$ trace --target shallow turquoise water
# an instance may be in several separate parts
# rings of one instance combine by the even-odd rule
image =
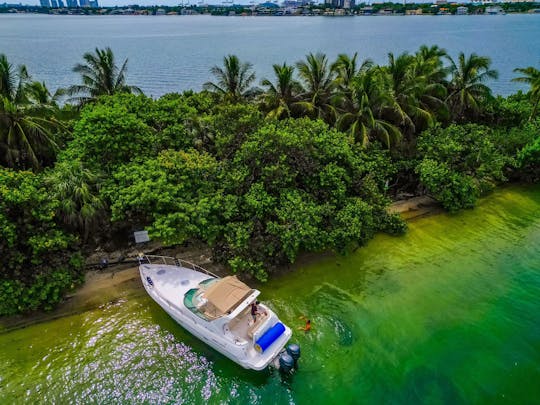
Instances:
[[[276,309],[284,321],[293,327],[302,326],[299,315],[307,315],[313,320],[313,330],[308,334],[295,330],[293,339],[301,344],[303,353],[300,370],[291,379],[282,379],[277,373],[245,371],[185,332],[148,298],[135,298],[79,315],[0,335],[0,403],[45,402],[68,403],[290,403],[304,404],[335,403],[538,403],[540,396],[540,218],[540,188],[503,188],[484,200],[477,209],[454,215],[440,215],[413,221],[405,237],[377,236],[368,246],[347,257],[330,257],[300,268],[261,287],[263,300]]]

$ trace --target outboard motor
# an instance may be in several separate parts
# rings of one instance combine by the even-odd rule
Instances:
[[[300,347],[298,344],[294,343],[287,346],[286,351],[293,359],[294,361],[294,367],[297,368],[297,364],[299,357],[300,359],[301,352]]]
[[[286,352],[284,352],[280,355],[279,360],[279,370],[285,373],[291,373],[295,365],[295,361],[291,355]]]
[[[278,358],[279,368],[280,371],[286,374],[291,374],[294,370],[298,368],[298,361],[301,353],[299,344],[294,343],[287,346],[285,351],[282,351]]]

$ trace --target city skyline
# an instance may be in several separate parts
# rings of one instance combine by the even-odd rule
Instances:
[[[98,8],[99,6],[98,0],[66,0],[65,4],[63,0],[39,0],[39,5],[42,7],[63,8],[67,6],[71,8],[78,7],[83,7]]]
[[[210,0],[207,1],[195,0],[139,0],[135,1],[131,0],[99,0],[99,7],[113,7],[117,6],[122,7],[133,5],[144,6],[176,6],[189,4],[190,5],[196,5],[202,3],[213,5],[231,5],[230,1]],[[78,0],[31,0],[20,3],[33,6],[38,6],[42,3],[47,2],[60,2],[60,1],[69,6]],[[245,5],[252,5],[251,0],[234,0],[234,4]],[[428,0],[419,0],[415,1],[406,1],[409,3],[430,3],[435,2]],[[356,3],[373,3],[377,1],[359,1],[357,0]],[[92,1],[86,0],[79,0],[79,1],[92,3]],[[320,4],[326,1],[315,1],[316,4]],[[464,1],[460,1],[460,3],[467,3],[471,2],[466,0]],[[341,3],[349,1],[347,0],[338,0]],[[402,3],[402,1],[394,1],[394,3]],[[256,3],[262,3],[265,1],[261,0]],[[277,3],[282,3],[282,1],[278,1]]]
[[[99,1],[99,7],[114,7],[116,6],[123,7],[131,5],[146,6],[176,6],[184,4],[196,5],[202,2],[195,0],[185,1],[179,0],[139,0],[135,1],[131,0],[120,1],[108,0]],[[30,1],[20,2],[25,5],[39,6],[41,2],[46,2],[59,1],[57,0],[32,0]],[[235,0],[233,4],[250,5],[250,0]],[[223,4],[225,5],[223,1],[215,0],[210,1],[205,1],[206,4],[217,5]],[[65,4],[67,0],[63,0]],[[225,4],[230,6],[230,3]],[[83,2],[89,0],[82,0]],[[17,3],[14,0],[13,3]],[[7,1],[5,2],[12,3]],[[77,0],[70,0],[75,1]]]

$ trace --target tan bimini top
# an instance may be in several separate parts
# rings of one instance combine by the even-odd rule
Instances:
[[[204,312],[207,315],[213,318],[219,317],[230,312],[240,303],[254,291],[251,288],[239,280],[238,280],[236,276],[227,276],[212,284],[204,291],[203,296],[207,301]]]

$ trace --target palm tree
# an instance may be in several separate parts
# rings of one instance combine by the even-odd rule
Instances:
[[[419,73],[425,76],[429,83],[444,83],[448,75],[448,69],[444,67],[443,59],[448,57],[447,51],[435,45],[430,47],[422,45],[416,53],[415,56],[417,60],[417,65]]]
[[[319,53],[315,54],[311,53],[306,56],[306,60],[297,62],[297,68],[305,90],[302,96],[303,101],[298,104],[307,112],[311,115],[318,118],[322,118],[331,123],[335,122],[337,114],[335,108],[332,104],[335,89],[337,84],[334,80],[335,76],[334,72],[330,69],[326,55]]]
[[[95,53],[86,52],[83,56],[85,63],[75,65],[73,72],[80,74],[82,79],[82,84],[70,86],[65,92],[68,96],[76,96],[67,101],[76,103],[80,106],[93,102],[99,97],[105,95],[111,95],[122,92],[142,94],[141,89],[135,86],[130,86],[126,84],[127,63],[127,58],[119,69],[116,63],[114,55],[111,49],[108,47],[105,49],[95,49]]]
[[[340,87],[344,90],[349,88],[354,78],[360,73],[365,71],[373,66],[373,62],[369,59],[364,60],[360,66],[357,64],[358,54],[354,53],[352,58],[345,54],[339,54],[336,60],[331,67],[332,71],[336,73],[336,81]]]
[[[429,48],[424,47],[415,55],[411,55],[405,52],[396,57],[390,52],[388,56],[389,60],[388,66],[382,68],[389,82],[389,87],[396,103],[399,107],[399,117],[401,124],[411,136],[434,124],[438,116],[446,116],[444,99],[446,95],[446,90],[442,81],[446,74],[439,56],[445,52],[436,47]]]
[[[452,76],[449,86],[447,101],[456,119],[463,119],[467,113],[477,114],[480,111],[482,102],[491,97],[491,89],[483,83],[490,79],[496,79],[498,76],[498,71],[490,69],[491,63],[490,58],[479,56],[473,53],[467,58],[463,53],[459,53],[457,64],[451,57],[447,57],[450,62],[450,69]]]
[[[85,241],[93,227],[97,224],[100,214],[105,207],[99,196],[99,175],[86,168],[80,161],[65,160],[56,164],[54,168],[46,174],[45,181],[48,186],[50,191],[60,203],[58,210],[61,220],[69,227],[82,233]]]
[[[240,62],[239,58],[235,55],[227,55],[223,61],[223,68],[218,66],[212,67],[210,71],[217,78],[217,83],[211,82],[207,82],[202,86],[205,89],[223,96],[227,101],[238,102],[244,99],[252,96],[256,94],[257,90],[250,87],[255,80],[256,76],[252,69],[252,64],[248,62]]]
[[[399,114],[399,106],[396,105],[387,88],[385,88],[382,73],[379,69],[373,68],[357,75],[351,83],[352,97],[353,102],[349,111],[344,112],[340,117],[336,124],[340,130],[347,131],[360,143],[365,147],[371,140],[379,139],[388,149],[394,144],[401,139],[401,133],[398,127],[389,119],[384,115],[391,115],[395,116]]]
[[[514,69],[514,73],[515,72],[523,74],[523,76],[512,79],[512,81],[526,83],[530,85],[530,94],[531,102],[533,106],[529,119],[530,120],[534,119],[537,113],[540,102],[540,70],[533,67],[528,67],[526,68],[518,68]]]
[[[373,66],[373,62],[369,59],[364,60],[360,66],[357,64],[358,54],[356,53],[351,57],[345,54],[339,54],[336,60],[331,67],[336,76],[335,81],[337,88],[334,104],[338,105],[342,111],[350,110],[351,106],[354,102],[352,99],[352,91],[351,86],[355,77],[371,68]]]
[[[443,58],[447,58],[447,51],[436,46],[428,47],[424,45],[415,53],[416,61],[416,69],[417,75],[423,77],[424,81],[424,87],[422,93],[419,97],[419,100],[424,109],[431,111],[437,118],[447,119],[448,115],[448,109],[446,104],[447,88],[448,84],[446,79],[448,75],[448,69],[444,65]]]
[[[261,85],[267,88],[263,97],[263,107],[267,111],[267,117],[279,119],[284,117],[289,118],[294,108],[299,100],[299,95],[302,90],[302,86],[298,81],[294,79],[294,67],[283,63],[284,65],[274,64],[273,68],[276,78],[275,84],[266,78],[261,81]]]
[[[57,147],[53,137],[54,130],[59,126],[59,122],[54,119],[54,114],[57,110],[54,104],[43,95],[49,93],[42,83],[32,82],[25,66],[16,68],[8,62],[7,58],[4,54],[0,54],[0,164],[15,168],[24,169],[30,168],[39,169],[45,161],[51,160]]]
[[[429,120],[429,114],[419,108],[418,95],[420,91],[421,79],[416,77],[415,66],[415,60],[413,56],[405,52],[397,57],[392,53],[388,53],[388,65],[380,69],[384,72],[387,80],[391,96],[394,97],[395,105],[399,106],[398,113],[402,127],[411,129],[414,133],[415,127],[415,122],[422,120]]]
[[[44,104],[57,105],[56,100],[50,92],[46,86],[44,82],[35,81],[30,83],[29,84],[27,89],[28,97],[37,102]]]
[[[16,70],[12,64],[10,64],[5,54],[0,54],[0,96],[5,97],[12,102],[20,100],[23,95],[22,88],[29,82],[30,78],[24,65],[19,66]]]

